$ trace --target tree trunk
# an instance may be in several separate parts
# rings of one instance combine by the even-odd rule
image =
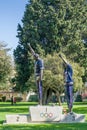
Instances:
[[[56,92],[56,94],[59,105],[60,107],[62,105],[59,92]]]
[[[42,104],[45,105],[46,103],[47,94],[47,90],[46,88],[43,92],[43,97]]]
[[[52,89],[50,88],[48,88],[44,90],[43,95],[43,105],[45,105],[49,103],[50,99],[52,96]]]

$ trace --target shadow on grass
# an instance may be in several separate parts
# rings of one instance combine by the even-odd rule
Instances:
[[[3,130],[83,130],[81,129],[86,130],[87,130],[87,124],[85,123],[75,123],[71,124],[73,123],[67,124],[61,124],[57,123],[59,124],[42,124],[36,125],[38,124],[34,125],[36,124],[30,125],[8,125],[2,126]]]

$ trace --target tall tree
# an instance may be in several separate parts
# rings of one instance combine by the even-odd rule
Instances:
[[[24,14],[24,16],[22,20],[24,26],[23,27],[23,28],[19,26],[18,31],[19,29],[19,33],[18,36],[22,41],[22,43],[29,42],[31,42],[34,46],[35,49],[37,45],[35,44],[40,44],[47,54],[48,53],[53,53],[53,51],[57,51],[62,50],[68,55],[69,54],[72,58],[72,54],[73,52],[73,57],[78,57],[76,56],[83,54],[81,53],[84,46],[83,42],[82,41],[82,32],[86,30],[86,26],[87,22],[86,23],[87,14],[86,7],[84,0],[73,1],[69,0],[62,0],[64,1],[58,0],[30,0],[29,4],[26,6],[26,10]],[[81,50],[80,54],[79,55],[79,50]]]
[[[87,5],[85,2],[85,0],[77,0],[79,1],[73,0],[48,0],[29,0],[29,2],[26,6],[25,13],[24,11],[24,16],[22,19],[23,26],[22,27],[19,23],[18,26],[18,33],[17,37],[19,38],[19,44],[21,53],[24,51],[22,50],[26,50],[26,53],[23,55],[25,56],[27,52],[27,56],[26,60],[28,60],[28,64],[25,66],[29,65],[29,76],[31,75],[32,71],[31,63],[32,61],[30,57],[30,55],[28,55],[28,50],[27,43],[30,42],[34,50],[39,53],[43,49],[45,52],[45,54],[54,54],[52,53],[61,51],[69,58],[81,64],[83,62],[85,62],[84,57],[86,49],[86,48],[83,43],[83,36],[82,34],[87,30],[86,25],[87,27]],[[19,64],[18,62],[18,58],[16,57],[20,57],[20,54],[18,52],[18,46],[14,54],[17,65]],[[22,67],[23,66],[23,62],[25,61],[23,61],[20,63]],[[25,76],[23,74],[22,78],[27,76]],[[21,72],[22,72],[22,69],[19,68]],[[26,81],[27,80],[24,80],[24,84]]]

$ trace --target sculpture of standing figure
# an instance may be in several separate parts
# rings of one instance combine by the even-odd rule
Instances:
[[[73,101],[73,80],[72,75],[73,77],[73,71],[72,66],[68,63],[67,62],[62,56],[61,53],[59,56],[62,60],[63,61],[64,73],[65,87],[65,91],[67,102],[68,108],[70,113],[72,113]]]
[[[35,52],[31,46],[29,42],[28,45],[33,56],[35,60],[35,73],[36,85],[38,90],[39,100],[39,104],[42,105],[42,99],[43,95],[42,84],[43,73],[44,65],[43,61],[39,56],[39,54],[35,53]]]

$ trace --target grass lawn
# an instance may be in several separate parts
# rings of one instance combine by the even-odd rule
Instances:
[[[34,105],[36,105],[36,103],[23,102],[17,103],[18,104],[12,106],[10,103],[6,103],[0,102],[0,130],[80,130],[84,129],[82,130],[87,130],[87,102],[78,103],[74,103],[73,111],[79,114],[85,114],[85,118],[86,122],[84,123],[63,123],[57,124],[53,123],[55,124],[50,123],[40,124],[35,124],[21,125],[23,124],[19,125],[3,125],[3,123],[5,119],[6,114],[28,114],[29,110],[29,106]],[[66,107],[66,104],[63,104],[64,107]]]

